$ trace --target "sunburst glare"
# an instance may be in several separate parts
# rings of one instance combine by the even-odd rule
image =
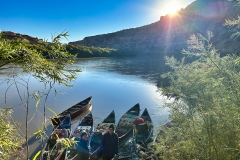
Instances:
[[[173,0],[174,1],[167,2],[164,7],[164,9],[167,14],[174,15],[177,13],[177,9],[178,11],[181,7],[181,6],[178,2]]]

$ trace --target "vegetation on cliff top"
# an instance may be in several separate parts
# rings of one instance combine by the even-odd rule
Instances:
[[[136,55],[136,52],[134,52],[126,50],[119,50],[108,48],[95,47],[93,46],[90,47],[82,45],[77,45],[69,44],[65,46],[67,50],[70,54],[77,54],[77,57],[80,58],[97,57],[111,57],[128,56],[132,56]]]
[[[137,54],[138,53],[129,50],[119,49],[105,48],[90,46],[79,45],[69,44],[62,44],[63,47],[64,45],[66,51],[72,55],[75,55],[77,59],[78,58],[82,58],[99,57],[111,57],[128,56],[132,56]],[[45,42],[42,40],[38,40],[36,37],[33,42],[33,40],[27,37],[31,37],[29,36],[20,36],[20,34],[15,34],[11,32],[4,32],[2,39],[6,39],[4,40],[13,46],[16,46],[20,44],[20,43],[24,43],[25,46],[29,48],[34,49],[39,52],[41,52],[44,57],[49,58],[48,55],[50,43],[49,42]]]

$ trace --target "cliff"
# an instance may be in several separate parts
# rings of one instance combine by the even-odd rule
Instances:
[[[83,40],[72,42],[69,44],[90,46],[106,48],[113,48],[119,50],[127,51],[142,54],[180,54],[183,48],[186,48],[186,41],[192,33],[199,33],[205,35],[207,30],[212,31],[214,36],[212,42],[218,51],[225,54],[230,53],[236,53],[238,50],[238,41],[233,41],[233,39],[230,39],[230,35],[236,31],[236,27],[229,28],[224,25],[226,19],[231,19],[235,17],[240,13],[239,11],[240,7],[235,7],[235,4],[226,0],[197,0],[186,7],[185,9],[181,9],[176,16],[172,16],[168,15],[160,17],[160,20],[154,23],[140,27],[128,29],[123,30],[112,33],[93,36],[85,37]]]
[[[4,31],[2,34],[1,38],[5,39],[14,40],[20,39],[24,39],[28,41],[33,44],[37,44],[43,42],[43,40],[41,39],[36,38],[38,37],[32,37],[28,35],[24,35],[22,34],[16,33],[9,31]]]

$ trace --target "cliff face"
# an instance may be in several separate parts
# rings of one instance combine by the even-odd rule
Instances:
[[[0,37],[4,39],[15,40],[20,39],[24,39],[28,41],[33,44],[37,44],[42,42],[44,40],[40,39],[36,38],[37,37],[32,37],[28,35],[25,35],[21,34],[8,31],[4,31],[2,34],[2,37]]]
[[[171,15],[162,16],[159,21],[148,25],[136,28],[129,29],[123,30],[117,32],[106,34],[86,37],[82,40],[74,42],[70,42],[70,44],[92,46],[105,48],[105,47],[128,51],[133,51],[137,53],[144,54],[177,54],[181,53],[182,49],[186,47],[186,41],[191,34],[198,33],[205,35],[208,30],[212,32],[214,36],[212,42],[217,49],[221,52],[225,54],[229,52],[234,53],[238,50],[238,42],[230,39],[230,35],[235,32],[236,32],[237,28],[228,28],[224,25],[225,19],[229,19],[236,18],[240,12],[240,7],[235,7],[235,4],[226,0],[197,0],[185,8],[180,10],[177,16],[169,16]]]

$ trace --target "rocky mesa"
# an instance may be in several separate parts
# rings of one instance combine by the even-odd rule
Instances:
[[[38,37],[33,37],[28,35],[24,35],[22,34],[16,33],[9,31],[5,31],[3,32],[2,33],[2,34],[1,38],[5,39],[14,40],[20,39],[24,39],[28,41],[33,44],[37,44],[43,42],[43,40],[41,39],[36,38]]]
[[[90,46],[108,48],[113,48],[118,50],[134,52],[138,54],[181,54],[182,49],[187,47],[186,42],[192,33],[193,34],[199,33],[206,36],[206,31],[212,31],[214,36],[212,42],[218,51],[224,54],[231,53],[238,53],[239,48],[238,45],[238,40],[234,40],[230,38],[231,34],[237,31],[236,27],[229,28],[224,25],[226,19],[232,19],[237,17],[240,12],[240,7],[237,7],[234,2],[232,2],[225,0],[197,0],[192,3],[185,8],[180,10],[177,15],[173,16],[168,15],[160,17],[160,20],[154,23],[136,28],[126,29],[112,33],[92,36],[86,37],[82,40],[71,42],[69,44]]]

